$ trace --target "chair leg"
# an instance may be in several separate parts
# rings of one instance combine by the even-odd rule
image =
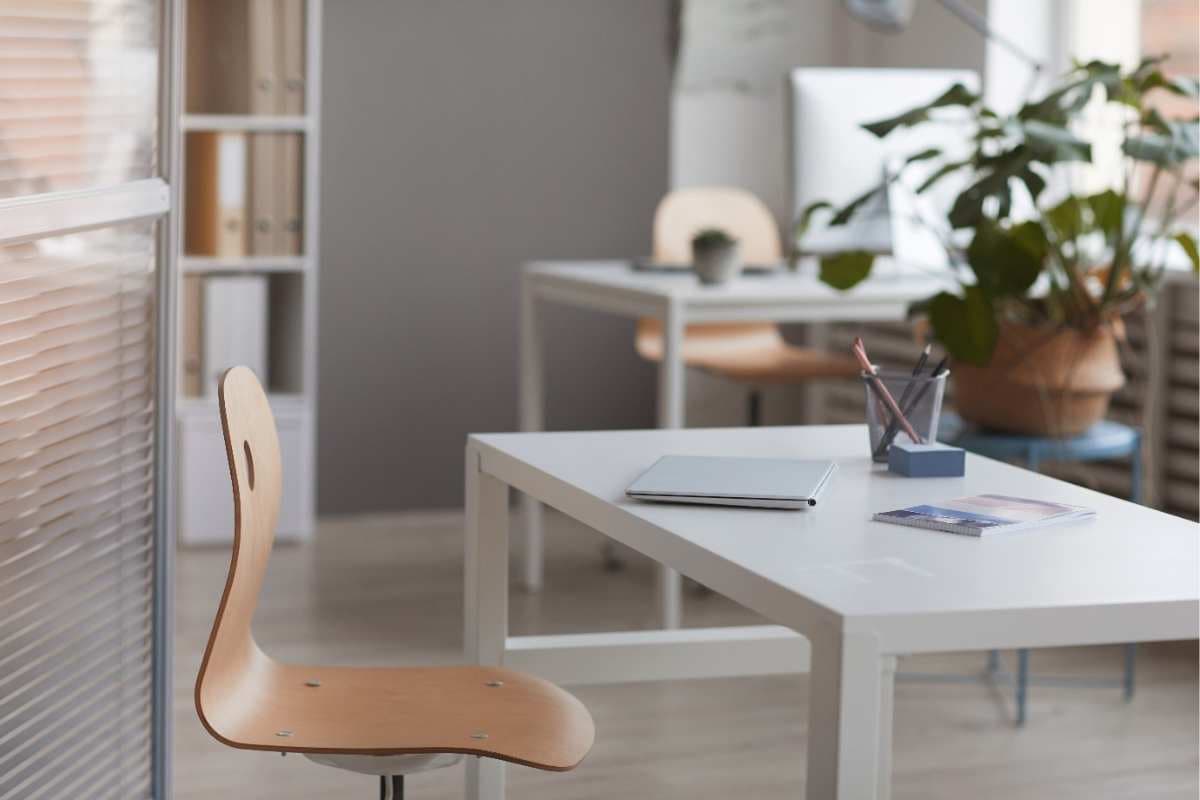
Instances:
[[[1135,666],[1137,645],[1134,643],[1127,643],[1124,648],[1124,678],[1123,682],[1124,700],[1127,702],[1132,700],[1134,693],[1135,685],[1134,681],[1135,677]]]
[[[1026,721],[1027,713],[1027,696],[1029,669],[1029,650],[1023,648],[1018,650],[1018,665],[1015,689],[1016,711],[1016,727],[1023,727]]]
[[[394,775],[392,776],[380,776],[380,800],[403,800],[404,796],[404,775]]]
[[[748,397],[747,420],[749,427],[759,427],[762,423],[762,393],[760,389],[755,388],[750,391]]]

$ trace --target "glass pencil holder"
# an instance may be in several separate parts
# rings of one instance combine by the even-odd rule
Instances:
[[[873,374],[861,373],[866,395],[866,414],[872,460],[881,463],[887,463],[889,447],[894,443],[914,441],[910,433],[916,434],[920,443],[929,443],[936,440],[938,427],[949,371],[944,371],[935,377],[928,375],[913,376],[910,372],[880,370]],[[907,427],[896,416],[880,385],[885,388],[907,422]]]

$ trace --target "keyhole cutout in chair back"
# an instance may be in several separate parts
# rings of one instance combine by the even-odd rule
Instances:
[[[255,470],[254,461],[249,442],[245,439],[244,444],[244,450],[247,469],[247,481],[248,487],[252,492],[255,487]]]

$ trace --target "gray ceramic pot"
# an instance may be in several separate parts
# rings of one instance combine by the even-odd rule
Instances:
[[[693,268],[701,283],[708,285],[717,285],[726,283],[734,278],[741,272],[742,266],[739,243],[735,242],[726,245],[701,249],[693,249]]]

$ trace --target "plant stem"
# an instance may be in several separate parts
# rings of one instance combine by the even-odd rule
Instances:
[[[1121,250],[1127,250],[1128,268],[1132,271],[1133,250],[1136,245],[1147,211],[1153,199],[1162,167],[1156,164],[1152,173],[1146,196],[1138,209],[1136,219],[1129,236],[1129,241],[1121,246],[1120,250],[1114,248],[1114,257],[1107,279],[1102,299],[1102,306],[1110,301],[1118,283],[1119,276],[1124,266]],[[1119,229],[1123,231],[1124,227],[1123,221]]]

